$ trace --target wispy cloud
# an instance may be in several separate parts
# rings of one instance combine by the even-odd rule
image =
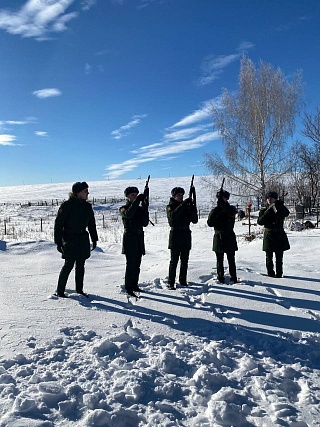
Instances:
[[[231,54],[227,55],[208,55],[203,61],[201,67],[203,75],[198,81],[198,84],[202,86],[206,85],[212,82],[220,77],[226,67],[227,67],[232,63],[240,59],[243,53],[250,49],[254,47],[254,43],[243,41],[236,49],[236,53]]]
[[[218,139],[220,136],[218,132],[210,131],[210,112],[209,105],[218,104],[218,99],[213,99],[203,103],[200,109],[189,115],[165,130],[164,135],[161,141],[151,144],[143,146],[130,152],[135,156],[121,163],[113,164],[106,167],[106,176],[110,179],[116,179],[125,174],[137,168],[142,163],[155,161],[172,160],[185,152],[200,148],[204,146],[209,142]]]
[[[81,3],[82,10],[87,11],[96,4],[96,0],[82,0]]]
[[[298,17],[294,20],[288,22],[278,26],[276,29],[276,31],[280,32],[284,32],[292,30],[298,26],[308,21],[313,17],[310,16],[302,16]]]
[[[106,50],[102,50],[95,53],[96,56],[103,56],[108,54],[111,53],[111,49],[104,49]]]
[[[49,33],[57,33],[67,30],[66,24],[71,20],[78,16],[78,12],[66,12],[71,5],[77,1],[73,0],[29,0],[18,10],[14,11],[7,9],[0,9],[0,28],[11,34],[20,35],[23,37],[32,37],[41,40],[46,40]],[[88,10],[94,4],[94,0],[82,0],[82,10]]]
[[[27,121],[19,121],[11,120],[7,120],[5,121],[0,121],[0,129],[3,126],[10,125],[8,126],[24,125],[28,123]]]
[[[35,135],[40,137],[44,137],[48,136],[48,133],[45,131],[35,131]]]
[[[15,135],[5,134],[0,134],[0,146],[12,146],[21,145],[13,142],[17,139]]]
[[[58,89],[54,88],[47,88],[45,89],[37,90],[33,92],[33,96],[34,95],[37,97],[42,99],[45,98],[59,96],[63,93]]]
[[[140,115],[136,115],[132,116],[132,120],[128,123],[127,124],[122,126],[118,129],[111,132],[111,136],[115,139],[120,139],[128,135],[129,134],[131,129],[139,124],[143,118],[147,117],[147,114],[142,114]]]
[[[203,102],[199,109],[196,110],[190,114],[186,116],[179,121],[172,125],[169,129],[179,128],[181,127],[193,125],[197,123],[201,122],[211,117],[213,107],[218,107],[220,103],[220,97],[218,97],[213,99]]]
[[[38,120],[36,118],[32,117],[28,117],[23,120],[0,120],[0,131],[6,130],[16,126],[20,126],[25,125],[32,123],[34,123]]]
[[[87,75],[91,74],[92,66],[88,63],[86,63],[85,66],[85,74]]]

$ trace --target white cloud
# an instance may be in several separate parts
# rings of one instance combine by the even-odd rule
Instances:
[[[92,7],[96,4],[96,0],[82,0],[81,5],[82,9],[85,11],[89,10]]]
[[[5,125],[22,125],[27,124],[27,121],[19,121],[10,120],[6,121],[0,121],[0,126]]]
[[[0,134],[0,146],[14,146],[19,144],[15,144],[14,141],[17,139],[16,136],[8,134]]]
[[[89,63],[86,63],[85,68],[85,74],[88,75],[91,73],[92,67]]]
[[[220,137],[218,132],[209,132],[188,140],[183,140],[168,144],[151,144],[147,150],[145,146],[139,150],[133,151],[137,156],[133,158],[117,164],[113,164],[106,167],[107,172],[106,175],[109,179],[115,179],[139,166],[142,163],[158,160],[170,160],[166,157],[170,156],[170,159],[174,158],[178,154],[195,149],[199,148],[205,145],[209,142],[217,139]]]
[[[141,121],[141,119],[147,117],[147,114],[144,114],[140,115],[136,115],[132,116],[132,120],[127,124],[122,126],[118,129],[111,132],[112,137],[115,139],[120,139],[126,136],[130,133],[129,131],[134,127],[138,125]]]
[[[48,136],[48,133],[45,131],[35,131],[35,135],[37,136],[44,137]]]
[[[198,126],[197,126],[185,129],[169,132],[164,136],[164,140],[169,142],[170,141],[175,141],[191,137],[196,134],[202,131],[207,131],[209,126],[210,125],[200,125]]]
[[[123,161],[125,162],[110,165],[106,167],[106,176],[110,179],[114,179],[118,178],[122,175],[135,169],[142,163],[156,161],[169,161],[188,151],[200,148],[207,144],[208,142],[216,140],[220,138],[219,132],[209,131],[211,126],[210,117],[213,105],[218,107],[220,102],[220,97],[203,102],[200,109],[187,116],[165,130],[164,136],[161,142],[145,145],[130,152],[135,155],[134,158]],[[205,120],[208,121],[195,126],[193,124]]]
[[[4,9],[0,9],[0,27],[8,32],[8,33],[20,35],[23,37],[33,37],[42,40],[46,39],[46,35],[51,32],[59,32],[67,30],[66,23],[78,16],[77,12],[67,13],[65,12],[76,0],[29,0],[17,11],[12,11]],[[91,2],[83,2],[88,4]]]
[[[219,95],[219,97],[203,102],[200,108],[192,113],[183,118],[179,121],[173,125],[169,129],[180,127],[193,125],[195,123],[201,122],[211,117],[212,112],[212,108],[215,107],[219,106],[220,101],[221,97]]]
[[[7,130],[15,126],[19,126],[26,125],[31,123],[35,123],[37,120],[36,118],[32,117],[28,117],[23,120],[0,120],[0,132],[6,130]]]
[[[63,93],[58,89],[54,88],[45,88],[47,89],[43,89],[35,91],[33,93],[35,96],[42,99],[45,98],[57,96],[59,96]]]
[[[112,52],[111,51],[110,49],[104,49],[106,50],[99,51],[94,54],[97,56],[101,56],[106,55]]]
[[[224,69],[234,62],[240,59],[243,53],[248,50],[253,48],[254,44],[250,42],[244,41],[236,48],[237,53],[226,55],[208,55],[203,61],[201,67],[203,72],[203,76],[199,79],[198,83],[202,86],[206,85],[217,79],[223,73]]]

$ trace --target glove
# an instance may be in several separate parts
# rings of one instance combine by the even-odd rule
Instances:
[[[144,201],[145,197],[146,196],[142,193],[138,195],[136,200],[140,201],[138,202]]]
[[[275,206],[278,207],[283,205],[284,204],[283,200],[276,200],[275,202]]]
[[[63,254],[63,249],[62,245],[57,245],[57,251],[62,254]]]
[[[188,198],[190,197],[187,198],[181,203],[185,205],[193,203],[192,202],[192,198]]]
[[[97,246],[97,242],[95,241],[93,241],[92,244],[92,250],[91,248],[92,252]]]

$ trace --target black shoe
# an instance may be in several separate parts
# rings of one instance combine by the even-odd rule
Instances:
[[[225,278],[223,277],[219,277],[217,278],[220,283],[224,284],[225,282]]]
[[[87,298],[90,296],[86,293],[82,291],[77,291],[77,293]]]
[[[268,276],[271,277],[276,277],[276,275],[274,271],[270,271],[269,273],[268,271]]]
[[[60,298],[68,298],[68,295],[64,294],[66,293],[61,293],[55,292],[54,295]]]
[[[136,286],[133,290],[135,291],[133,292],[142,292],[144,291],[140,288],[138,287],[140,286]]]
[[[133,297],[137,299],[140,297],[137,295],[132,291],[127,291],[127,295],[131,297]]]
[[[175,290],[176,289],[174,285],[172,285],[168,284],[167,287],[169,290]]]
[[[275,277],[278,278],[282,278],[283,276],[283,274],[281,273],[276,273]]]
[[[238,278],[234,277],[230,277],[230,281],[234,283],[238,283]]]
[[[188,283],[186,282],[180,282],[180,286],[187,287],[188,285]]]

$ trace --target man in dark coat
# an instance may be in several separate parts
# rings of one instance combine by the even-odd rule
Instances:
[[[225,283],[224,270],[224,253],[226,253],[229,267],[230,279],[233,283],[237,282],[237,276],[235,258],[235,253],[238,249],[236,238],[234,231],[235,217],[237,213],[236,207],[229,204],[230,193],[225,190],[220,190],[217,194],[218,199],[217,206],[210,211],[207,222],[209,227],[214,227],[213,250],[216,254],[217,274],[217,278],[221,283]]]
[[[144,233],[143,228],[147,226],[149,222],[148,202],[146,200],[146,194],[139,194],[139,191],[137,187],[129,187],[125,189],[124,193],[127,199],[126,205],[122,206],[120,210],[124,227],[123,241],[122,248],[122,252],[126,257],[125,288],[128,295],[135,296],[135,292],[140,292],[141,290],[138,285],[142,255],[145,255]]]
[[[263,251],[266,251],[266,265],[268,276],[281,278],[283,275],[283,252],[290,249],[290,245],[286,234],[283,227],[285,217],[289,216],[289,210],[284,206],[283,201],[278,199],[278,195],[275,191],[271,191],[266,195],[267,205],[260,210],[257,223],[264,226]],[[273,257],[273,253],[275,253],[276,265],[276,271],[274,271]]]
[[[90,256],[90,242],[87,227],[91,238],[93,250],[95,249],[98,239],[93,209],[91,204],[87,202],[89,192],[87,182],[76,182],[72,187],[72,191],[69,195],[69,199],[60,206],[55,222],[54,231],[54,240],[57,246],[57,250],[62,254],[62,258],[65,259],[65,263],[60,272],[56,294],[59,297],[68,297],[65,293],[66,284],[70,273],[75,265],[75,284],[77,293],[87,296],[83,291],[84,268],[85,262]]]
[[[168,289],[175,289],[175,282],[177,265],[180,257],[180,264],[179,283],[183,286],[187,286],[187,274],[189,255],[191,248],[191,236],[190,223],[196,224],[198,221],[198,215],[196,206],[191,198],[183,199],[185,191],[180,187],[174,187],[171,192],[171,197],[166,209],[168,222],[170,226],[169,243],[168,247],[171,251],[171,257],[169,266]]]

